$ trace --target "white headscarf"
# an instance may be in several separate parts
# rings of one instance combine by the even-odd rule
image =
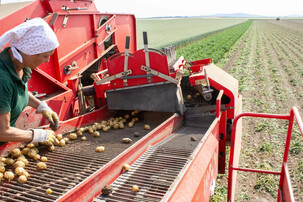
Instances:
[[[13,54],[13,56],[22,63],[22,57],[16,49],[17,49],[24,53],[28,55],[34,55],[47,52],[55,49],[60,45],[55,34],[48,24],[44,20],[40,18],[34,18],[36,19],[29,20],[19,25],[3,34],[0,38],[0,51],[9,41]]]

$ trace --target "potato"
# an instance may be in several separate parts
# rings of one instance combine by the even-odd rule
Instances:
[[[134,126],[134,122],[129,122],[128,125],[129,129],[130,128]]]
[[[112,128],[109,126],[107,126],[101,129],[105,132],[106,132],[110,130]]]
[[[124,164],[123,167],[124,170],[126,171],[130,170],[130,165],[128,164]]]
[[[128,144],[132,143],[132,140],[129,138],[123,138],[122,141],[122,143]]]
[[[21,154],[21,152],[19,148],[16,148],[12,150],[11,151],[10,153],[12,157],[16,158],[20,156]]]
[[[99,125],[96,125],[97,130],[101,130],[102,129],[102,125],[101,124],[97,124]]]
[[[30,148],[30,149],[36,146],[32,143],[31,143],[27,145],[26,148]]]
[[[42,162],[46,162],[47,161],[47,157],[43,156],[42,155],[41,160]]]
[[[65,140],[63,139],[61,139],[60,142],[60,146],[65,146],[66,144]]]
[[[125,116],[124,114],[124,119],[129,119],[130,117],[127,113]]]
[[[31,148],[26,148],[22,149],[21,153],[24,155],[28,155],[28,153],[30,149]]]
[[[5,165],[1,160],[0,162],[0,173],[4,173],[5,171]]]
[[[98,130],[97,129],[96,125],[92,125],[91,127],[93,130],[94,131]]]
[[[99,152],[104,152],[105,151],[105,147],[104,146],[100,146],[96,148],[96,151]]]
[[[114,124],[113,126],[113,130],[114,129],[116,130],[120,128],[118,124]]]
[[[27,177],[28,179],[29,177],[30,176],[28,172],[24,169],[23,173],[21,174]]]
[[[26,183],[27,181],[27,177],[24,175],[20,175],[18,179],[18,182],[22,184]]]
[[[131,112],[132,117],[133,116],[137,115],[136,114],[135,111]]]
[[[119,122],[119,124],[118,124],[120,129],[123,129],[124,127],[124,126],[123,122]]]
[[[25,167],[25,163],[22,161],[16,161],[13,165],[14,168],[20,167],[24,168]]]
[[[29,150],[28,155],[30,158],[34,158],[37,154],[36,150],[32,148],[32,149]]]
[[[67,145],[69,142],[69,138],[63,138],[63,139]]]
[[[16,167],[15,170],[15,174],[19,175],[20,176],[21,174],[22,176],[25,170],[23,167]]]
[[[39,152],[38,148],[34,147],[32,149],[36,151],[37,155]]]
[[[111,185],[105,185],[102,189],[101,191],[103,196],[109,196],[113,191],[113,189]]]
[[[151,129],[150,125],[146,124],[144,126],[145,131],[146,130],[150,130]]]
[[[77,130],[77,136],[82,136],[83,134],[83,132],[79,130],[78,132]]]
[[[187,95],[187,100],[191,100],[192,96],[191,95]]]
[[[107,121],[104,120],[100,122],[102,126],[103,125],[107,125]]]
[[[0,162],[6,163],[4,162],[6,162],[6,158],[2,156],[0,158]]]
[[[101,134],[97,131],[96,130],[93,134],[94,137],[99,137],[100,135]]]
[[[139,191],[139,187],[137,185],[133,185],[132,190],[134,192],[138,192]]]
[[[50,146],[48,149],[48,151],[54,151],[55,149],[55,147],[54,146]]]
[[[63,138],[62,134],[57,134],[57,136],[56,136],[59,141]]]
[[[28,161],[24,156],[20,157],[16,160],[24,162],[25,165],[28,165],[29,163],[29,161]]]
[[[94,131],[92,127],[89,127],[88,130],[89,133],[92,134],[93,134]]]
[[[4,178],[10,181],[11,180],[13,180],[15,176],[13,172],[9,171],[6,171],[4,174]]]
[[[69,137],[71,140],[76,140],[77,138],[77,134],[73,133],[71,133],[70,132]]]
[[[8,158],[7,157],[5,164],[9,166],[13,165],[15,161],[14,159]]]
[[[50,193],[51,195],[53,191],[49,188],[46,190],[46,194],[50,195]]]
[[[82,141],[86,141],[87,139],[85,136],[81,138]]]
[[[39,154],[37,154],[33,159],[37,161],[37,160],[41,160],[39,159],[41,158]]]
[[[78,131],[83,133],[84,131],[85,133],[85,129],[82,127],[81,129],[80,127]]]
[[[37,164],[37,168],[42,170],[47,168],[47,166],[44,162],[40,162],[38,163]]]
[[[2,180],[4,176],[3,173],[0,173],[0,182]]]

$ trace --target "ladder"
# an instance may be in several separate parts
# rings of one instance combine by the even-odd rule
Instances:
[[[302,136],[303,136],[303,126],[302,119],[296,107],[293,107],[291,110],[289,115],[272,114],[256,113],[244,113],[240,114],[235,118],[233,124],[233,128],[231,138],[230,157],[229,161],[228,182],[228,199],[227,197],[228,202],[234,201],[234,197],[236,181],[236,176],[238,171],[251,172],[261,173],[268,174],[280,175],[279,187],[277,200],[278,202],[285,201],[289,202],[289,201],[293,202],[294,198],[289,174],[287,164],[289,149],[292,132],[294,120],[295,118]],[[237,144],[241,143],[240,137],[237,137],[236,128],[238,121],[243,117],[251,117],[262,118],[277,119],[288,120],[288,128],[285,147],[284,155],[282,165],[281,172],[266,170],[262,170],[247,168],[242,168],[238,167],[239,157],[241,147]]]

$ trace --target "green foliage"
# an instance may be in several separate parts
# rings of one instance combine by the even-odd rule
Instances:
[[[226,201],[227,197],[227,187],[225,186],[216,186],[214,195],[211,197],[210,202]]]
[[[148,36],[149,47],[159,49],[168,45],[181,46],[200,39],[209,35],[225,29],[242,23],[246,21],[246,19],[239,19],[221,18],[217,19],[213,18],[172,18],[168,19],[137,19],[137,44],[138,49],[143,48],[143,39],[142,32],[145,31],[147,32]]]
[[[255,126],[255,131],[258,132],[260,132],[268,128],[269,126],[269,122],[268,121],[264,121],[259,123]]]
[[[214,63],[218,62],[224,55],[240,37],[244,34],[251,24],[253,22],[250,20],[246,21],[246,22],[210,36],[193,44],[185,46],[185,47],[178,49],[177,53],[177,57],[181,56],[182,55],[188,60],[197,60],[207,58],[212,58]]]
[[[265,191],[271,195],[272,197],[276,197],[277,196],[278,184],[279,181],[275,176],[267,174],[261,174],[256,183],[254,187],[257,191]]]
[[[302,152],[303,150],[303,142],[301,141],[293,141],[292,139],[290,147],[290,150],[289,150],[291,154],[298,154]]]

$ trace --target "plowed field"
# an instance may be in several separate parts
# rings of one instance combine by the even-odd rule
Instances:
[[[247,31],[234,46],[217,65],[223,68],[239,80],[240,86],[240,92],[243,96],[243,112],[255,112],[285,114],[289,114],[291,107],[296,106],[301,114],[303,114],[303,93],[302,89],[303,83],[303,20],[283,20],[279,21],[269,20],[255,20]],[[262,119],[251,119],[245,118],[243,121],[243,139],[240,163],[242,167],[280,171],[281,168],[288,122]],[[253,173],[239,173],[237,185],[236,201],[256,201],[261,198],[270,201],[276,201],[279,177],[271,175],[264,175]],[[289,168],[292,181],[293,189],[296,201],[303,201],[303,139],[299,132],[296,123],[292,137],[289,158]],[[217,191],[222,193],[222,198],[217,194],[216,200],[223,199],[226,183],[226,176],[221,176],[217,183],[218,187]]]

